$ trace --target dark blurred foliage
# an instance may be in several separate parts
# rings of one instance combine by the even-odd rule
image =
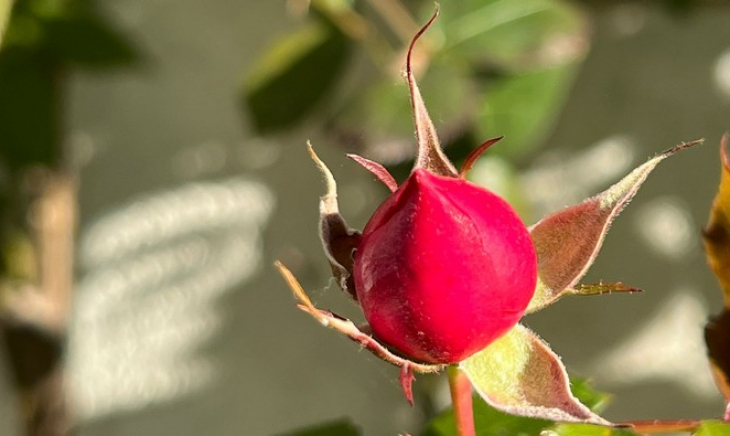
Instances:
[[[2,141],[2,160],[12,173],[30,164],[59,165],[63,159],[61,147],[62,139],[62,91],[64,75],[70,68],[103,68],[124,65],[135,59],[135,52],[126,40],[109,26],[97,11],[95,2],[88,0],[22,0],[14,5],[0,55],[0,137]]]
[[[32,194],[33,183],[25,183],[29,176],[28,169],[42,167],[53,170],[59,169],[70,170],[67,154],[64,149],[64,92],[66,75],[75,69],[103,69],[126,65],[138,58],[136,52],[126,39],[110,26],[98,10],[95,0],[22,0],[14,3],[0,49],[0,157],[0,241],[5,252],[10,235],[17,236],[16,230],[25,227],[27,205]],[[8,271],[8,262],[4,261],[0,267],[0,271]]]
[[[101,69],[126,65],[136,59],[136,52],[123,36],[113,29],[99,12],[97,2],[93,0],[1,0],[0,8],[0,341],[4,346],[18,393],[21,421],[26,435],[53,436],[66,434],[72,425],[65,399],[63,372],[59,370],[65,343],[65,322],[71,290],[73,240],[75,216],[75,169],[65,145],[64,107],[68,74],[76,69]]]
[[[416,49],[415,61],[419,85],[449,153],[457,162],[487,138],[504,135],[509,144],[490,151],[519,163],[543,143],[557,117],[590,42],[590,10],[616,4],[608,1],[588,0],[573,2],[542,0],[503,2],[493,0],[441,1],[441,16]],[[298,19],[291,32],[274,41],[252,69],[247,72],[242,91],[242,102],[255,131],[264,135],[277,133],[306,121],[317,123],[331,134],[332,140],[351,151],[364,153],[399,173],[399,163],[407,167],[412,155],[412,123],[407,92],[402,75],[406,47],[412,35],[434,10],[434,3],[418,1],[389,2],[381,1],[352,1],[295,0],[288,2]],[[639,4],[660,3],[675,16],[682,17],[692,13],[695,7],[724,3],[720,1],[682,0],[663,0],[658,2],[635,2]],[[356,74],[361,86],[344,89],[343,81]],[[367,59],[365,63],[353,61],[363,57]]]
[[[451,156],[464,156],[488,137],[505,135],[510,142],[509,146],[495,152],[521,158],[539,145],[557,115],[588,44],[588,23],[580,9],[563,2],[547,0],[529,0],[522,2],[499,2],[491,0],[441,2],[441,16],[416,49],[414,62],[421,89]],[[392,167],[410,159],[413,127],[407,89],[401,77],[407,44],[419,26],[433,11],[434,5],[427,2],[359,2],[314,0],[308,7],[311,11],[292,32],[274,43],[247,77],[243,91],[243,101],[255,128],[260,134],[270,134],[312,117],[312,112],[319,113],[322,124],[334,140],[350,150],[361,152]],[[347,60],[364,54],[367,61],[361,71],[363,86],[339,93],[343,79],[350,73],[339,74]],[[285,105],[287,111],[273,109]],[[314,67],[318,74],[308,73]],[[326,49],[330,55],[323,60]]]

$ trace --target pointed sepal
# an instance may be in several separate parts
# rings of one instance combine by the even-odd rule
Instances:
[[[298,302],[298,308],[307,313],[324,326],[335,330],[345,335],[381,359],[398,367],[407,367],[405,371],[406,377],[409,372],[432,373],[438,372],[444,369],[444,365],[425,364],[411,361],[395,354],[371,336],[358,327],[351,321],[328,311],[316,308],[300,284],[288,268],[276,260],[275,266],[287,283]]]
[[[553,303],[564,294],[566,289],[574,286],[583,276],[594,260],[600,249],[611,224],[624,207],[634,196],[653,169],[663,160],[681,150],[703,142],[699,140],[687,143],[683,143],[656,156],[637,168],[617,183],[605,191],[578,204],[548,216],[533,226],[530,231],[537,252],[539,273],[536,290],[527,312],[533,312]]]
[[[438,6],[431,19],[420,29],[411,42],[408,50],[406,64],[406,77],[411,96],[411,101],[414,117],[418,146],[418,150],[414,169],[422,168],[439,175],[453,177],[458,177],[458,172],[443,152],[433,123],[426,108],[411,67],[412,52],[416,43],[420,37],[432,24],[439,15]]]
[[[466,158],[461,168],[459,176],[463,179],[467,178],[468,173],[481,155],[489,148],[504,138],[504,136],[499,136],[501,137],[492,138],[488,140],[483,143],[469,154]]]
[[[372,174],[388,188],[391,192],[395,192],[398,188],[397,182],[384,166],[378,163],[355,154],[347,154],[348,157],[358,163]]]
[[[414,406],[414,402],[412,384],[415,379],[415,375],[411,369],[410,364],[407,363],[401,366],[401,370],[399,376],[399,381],[401,385],[402,390],[407,401],[409,405]]]
[[[352,272],[353,268],[353,253],[360,241],[360,233],[350,228],[340,213],[337,198],[337,185],[332,173],[315,152],[312,146],[308,141],[307,145],[310,156],[318,168],[324,179],[326,187],[326,192],[320,199],[320,237],[326,255],[328,259],[334,276],[340,288],[348,293],[353,299],[357,300]]]
[[[459,364],[460,369],[466,373],[476,391],[488,404],[497,409],[510,414],[561,422],[571,422],[604,425],[613,425],[594,413],[571,394],[567,372],[559,357],[552,351],[546,343],[524,326],[517,325],[502,337],[483,350],[468,358]]]

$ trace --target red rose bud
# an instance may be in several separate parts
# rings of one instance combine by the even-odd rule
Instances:
[[[527,229],[511,206],[495,194],[460,178],[440,176],[418,167],[400,188],[379,207],[364,229],[354,260],[354,279],[357,296],[375,337],[406,356],[423,362],[438,363],[456,363],[483,349],[515,325],[524,313],[533,295],[537,278],[537,263],[536,254]]]
[[[325,179],[326,193],[320,198],[320,234],[324,249],[338,285],[360,304],[369,325],[362,327],[331,312],[316,308],[291,272],[278,262],[277,266],[303,309],[326,327],[337,330],[387,362],[401,367],[400,383],[411,405],[413,372],[437,372],[456,362],[482,397],[501,412],[557,421],[612,425],[585,406],[571,394],[567,372],[557,355],[531,331],[517,324],[523,314],[544,308],[564,296],[638,291],[621,283],[577,284],[597,255],[611,222],[632,197],[655,166],[666,157],[700,142],[683,143],[650,159],[603,193],[549,216],[537,223],[530,233],[511,206],[495,194],[463,179],[478,157],[501,138],[490,139],[470,153],[459,172],[444,154],[411,69],[411,56],[415,43],[436,18],[438,10],[410,43],[406,60],[406,77],[411,96],[418,146],[414,169],[401,187],[382,165],[359,156],[349,155],[391,190],[391,196],[375,211],[362,233],[349,227],[339,211],[335,178],[309,145],[310,154]]]

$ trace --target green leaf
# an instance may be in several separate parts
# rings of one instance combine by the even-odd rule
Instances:
[[[57,138],[59,117],[58,113],[59,99],[55,82],[58,66],[38,53],[19,47],[7,45],[0,54],[0,120],[0,140],[2,144],[1,156],[11,168],[19,168],[25,165],[34,163],[55,164],[60,158],[60,145]]]
[[[13,0],[0,0],[0,49],[2,46],[3,38],[9,19],[13,4]]]
[[[443,11],[441,24],[444,42],[440,50],[453,61],[469,64],[477,79],[486,78],[486,92],[480,96],[481,105],[475,128],[475,136],[481,139],[504,134],[508,143],[495,149],[494,153],[514,158],[525,155],[535,149],[556,120],[585,51],[585,21],[577,9],[564,2],[549,0],[529,0],[516,2],[507,0],[466,0],[452,3]]]
[[[637,168],[624,178],[605,191],[578,204],[548,216],[536,224],[531,229],[531,234],[538,256],[538,282],[535,294],[526,312],[531,313],[553,303],[563,295],[565,290],[574,286],[586,272],[597,256],[610,225],[623,208],[634,196],[653,169],[664,159],[685,148],[701,143],[701,140],[688,143],[683,143],[656,156]]]
[[[476,436],[539,436],[542,430],[551,425],[550,421],[511,415],[497,410],[475,396],[473,407]],[[457,436],[453,413],[453,410],[449,409],[438,416],[429,423],[421,436]]]
[[[722,422],[716,421],[704,421],[700,426],[693,434],[695,436],[726,436],[730,435],[730,424]]]
[[[64,68],[71,64],[87,67],[118,65],[134,58],[134,52],[124,39],[109,28],[95,13],[92,2],[85,0],[52,1],[30,0],[16,3],[5,35],[3,48],[0,54],[0,137],[2,143],[2,159],[13,169],[36,163],[55,165],[61,160],[61,118],[59,112]],[[5,0],[0,0],[5,8]]]
[[[604,425],[610,424],[582,404],[572,395],[566,370],[559,358],[548,346],[532,332],[521,325],[517,326],[486,348],[460,363],[460,368],[465,371],[477,393],[492,406],[507,413],[529,417],[564,422],[592,423]]]
[[[497,134],[506,136],[504,146],[495,148],[495,153],[513,157],[523,155],[537,146],[556,120],[567,94],[568,88],[576,72],[576,64],[570,63],[543,69],[511,75],[500,80],[487,93],[484,99],[484,105],[480,111],[476,126],[476,134],[481,137],[488,137]]]
[[[510,143],[495,148],[495,154],[516,156],[539,144],[538,139],[554,121],[574,74],[578,59],[582,58],[582,49],[562,51],[560,56],[546,56],[555,43],[579,47],[584,39],[571,39],[585,29],[580,14],[566,3],[552,0],[529,0],[522,2],[499,0],[467,0],[458,2],[450,2],[434,25],[443,33],[433,32],[432,54],[424,56],[429,62],[427,71],[418,79],[421,92],[444,145],[449,145],[469,132],[469,150],[487,138],[504,134]],[[411,112],[398,81],[390,76],[377,81],[348,103],[335,122],[336,132],[364,146],[364,155],[390,167],[412,158],[414,149]],[[485,80],[484,69],[495,64],[503,76],[493,82]],[[446,146],[449,157],[458,158],[459,151]],[[422,11],[432,13],[432,5],[424,4]]]
[[[48,48],[59,60],[86,67],[113,67],[127,64],[136,60],[137,54],[126,38],[121,35],[114,30],[100,18],[90,13],[83,13],[53,18],[44,22],[45,44]]]
[[[555,36],[580,32],[581,20],[576,10],[566,3],[552,0],[528,0],[516,2],[508,0],[468,0],[451,3],[443,12],[442,28],[445,40],[445,51],[466,57],[472,61],[480,62],[486,58],[492,62],[514,66],[525,64],[525,54],[537,51]]]
[[[602,412],[609,405],[613,395],[595,390],[588,379],[577,377],[571,377],[570,380],[572,394],[583,404],[596,413]]]
[[[352,137],[362,139],[367,157],[386,165],[391,165],[414,159],[417,149],[414,134],[414,118],[405,81],[388,79],[376,82],[365,88],[352,99],[348,103],[335,122],[335,129]],[[478,98],[474,91],[470,78],[465,70],[458,65],[439,61],[431,64],[423,76],[418,78],[418,83],[423,99],[442,140],[446,143],[458,136],[475,116]]]
[[[344,35],[324,21],[311,21],[299,30],[289,34],[274,44],[254,66],[244,81],[243,94],[243,101],[249,112],[255,129],[262,134],[281,130],[291,126],[298,122],[330,92],[340,76],[350,53],[350,44]]]
[[[497,410],[481,400],[479,396],[474,396],[473,411],[477,436],[540,436],[543,430],[553,426],[553,421],[511,415]],[[571,376],[571,391],[580,401],[594,411],[601,411],[608,403],[611,396],[593,389],[588,380]],[[440,414],[430,422],[421,436],[456,436],[453,409],[450,408]]]
[[[317,425],[303,429],[278,435],[280,436],[359,436],[362,434],[359,429],[351,423],[349,419],[345,418],[340,420],[324,424]]]

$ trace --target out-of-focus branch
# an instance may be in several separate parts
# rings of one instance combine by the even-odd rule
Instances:
[[[39,191],[29,210],[29,226],[33,236],[39,268],[39,279],[37,284],[5,285],[0,324],[0,332],[6,347],[19,396],[19,404],[26,436],[62,436],[67,434],[72,424],[63,384],[64,376],[62,364],[66,335],[66,322],[70,305],[73,282],[73,238],[76,221],[76,184],[73,176],[59,171],[45,176],[39,186]]]
[[[74,176],[62,172],[51,176],[45,187],[43,192],[31,211],[31,221],[35,228],[39,255],[40,287],[49,303],[48,321],[50,326],[56,326],[60,329],[65,329],[66,320],[69,310],[73,285],[74,231],[76,227],[76,182]]]

